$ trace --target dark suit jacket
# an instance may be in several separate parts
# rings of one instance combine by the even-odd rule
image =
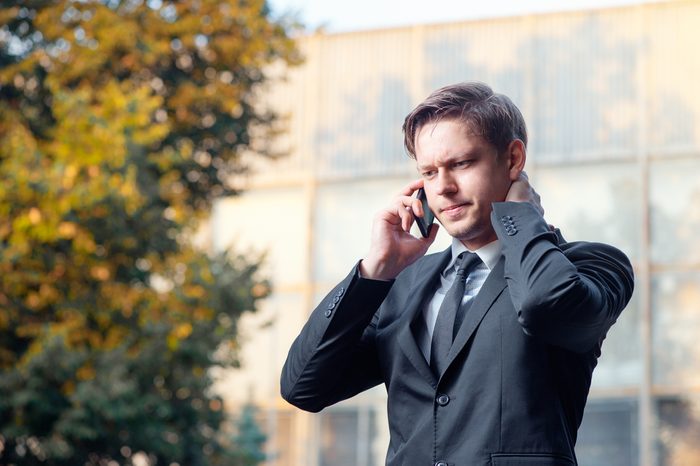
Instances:
[[[438,275],[450,260],[450,251],[426,256],[404,270],[392,283],[359,278],[357,267],[320,303],[291,347],[281,378],[282,397],[297,407],[315,412],[383,382],[387,389],[390,442],[386,465],[430,466],[527,465],[555,466],[576,464],[574,447],[592,376],[605,334],[631,298],[634,272],[623,252],[604,244],[562,242],[531,205],[522,203],[495,203],[491,221],[503,246],[502,259],[489,275],[466,316],[452,346],[448,368],[438,378],[434,375],[414,339],[424,302],[436,291]]]

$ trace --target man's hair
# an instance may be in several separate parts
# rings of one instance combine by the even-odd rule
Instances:
[[[514,139],[519,139],[527,146],[527,132],[524,119],[519,109],[507,96],[495,93],[488,85],[477,82],[465,82],[444,87],[435,91],[412,111],[405,119],[403,126],[405,148],[412,158],[416,158],[415,145],[416,135],[425,124],[437,122],[444,119],[461,121],[470,133],[482,137],[496,148],[500,156]]]

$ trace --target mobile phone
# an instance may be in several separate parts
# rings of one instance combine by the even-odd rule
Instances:
[[[423,188],[419,188],[415,197],[420,200],[422,204],[424,216],[422,217],[417,217],[414,212],[414,217],[420,231],[421,235],[425,238],[429,237],[430,228],[433,223],[435,218],[433,213],[428,206],[427,197]]]

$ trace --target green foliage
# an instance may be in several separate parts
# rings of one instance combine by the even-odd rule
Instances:
[[[293,65],[299,58],[289,35],[292,25],[271,18],[264,1],[33,0],[4,2],[0,10],[0,464],[131,464],[135,454],[144,454],[157,464],[208,465],[235,453],[220,432],[225,416],[222,400],[212,393],[211,368],[237,365],[236,320],[269,292],[269,284],[257,274],[257,258],[248,259],[229,253],[213,257],[194,247],[191,238],[216,197],[234,192],[228,182],[232,174],[246,171],[240,154],[250,150],[269,157],[264,142],[279,129],[273,114],[256,104],[256,94],[266,82],[265,67],[280,61]]]
[[[268,458],[264,452],[264,444],[267,438],[260,428],[256,418],[258,414],[257,408],[252,404],[245,404],[239,415],[234,421],[232,435],[223,434],[226,439],[222,443],[232,447],[225,450],[214,460],[212,464],[218,466],[256,466],[261,464]]]

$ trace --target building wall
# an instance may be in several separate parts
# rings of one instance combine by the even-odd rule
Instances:
[[[523,111],[530,133],[527,169],[534,186],[541,194],[548,222],[560,226],[568,240],[606,241],[623,249],[633,261],[636,273],[636,295],[606,339],[579,439],[578,452],[581,465],[700,465],[700,285],[700,53],[700,1],[678,1],[610,9],[529,16],[329,35],[319,33],[298,39],[306,63],[292,70],[273,70],[286,80],[272,87],[263,98],[287,118],[287,132],[273,143],[276,149],[290,154],[275,162],[251,159],[257,171],[245,182],[246,194],[218,202],[212,216],[212,241],[217,249],[234,245],[239,252],[266,253],[267,270],[276,290],[258,314],[244,318],[243,368],[223,377],[220,388],[233,405],[252,397],[263,408],[271,465],[364,466],[382,464],[388,439],[384,391],[381,386],[313,416],[297,411],[279,398],[279,376],[288,348],[314,306],[368,249],[371,218],[416,173],[411,160],[403,153],[401,127],[404,116],[434,88],[459,81],[479,80],[510,96]],[[443,234],[431,250],[444,249],[450,239]]]

